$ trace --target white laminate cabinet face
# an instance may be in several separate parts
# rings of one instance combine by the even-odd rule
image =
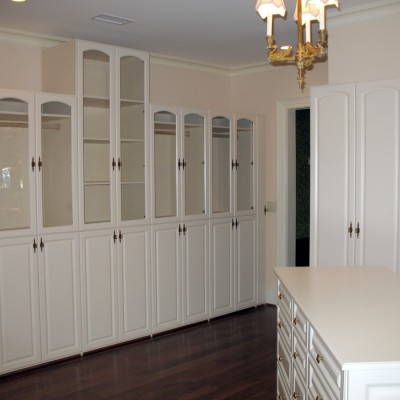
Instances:
[[[278,299],[277,304],[278,308],[284,311],[287,315],[287,316],[291,321],[292,313],[292,298],[287,290],[282,284],[280,281],[278,284]]]
[[[288,348],[291,349],[292,343],[292,326],[289,320],[284,312],[283,313],[281,309],[278,309],[278,315],[277,313],[278,322],[277,320],[278,331],[281,336],[286,343]]]
[[[312,362],[309,365],[309,380],[308,384],[309,388],[307,398],[307,400],[339,400],[341,395],[337,394],[333,394],[326,386],[325,382],[316,371],[316,369]]]
[[[294,365],[296,366],[302,378],[302,379],[306,381],[307,375],[307,353],[306,349],[303,344],[301,339],[299,339],[297,332],[294,332],[293,337],[293,353],[292,351],[293,361]]]
[[[282,379],[286,384],[289,389],[291,389],[292,373],[292,359],[290,351],[290,348],[287,347],[286,342],[282,338],[278,332],[277,339],[277,361],[278,369],[280,370]]]
[[[282,375],[281,370],[280,368],[277,368],[277,399],[280,400],[289,400],[291,397],[289,393],[289,388],[287,387],[288,383]]]
[[[297,332],[299,340],[301,340],[303,345],[307,348],[307,319],[305,315],[295,302],[293,302],[293,323],[294,331]]]
[[[310,366],[313,365],[320,373],[323,376],[326,383],[334,393],[338,396],[340,391],[341,385],[341,368],[319,336],[312,326],[310,326],[309,351],[309,355],[312,360],[309,360]]]
[[[295,366],[293,368],[293,389],[291,393],[293,399],[305,399],[307,391],[306,387],[306,382],[303,378],[301,373],[299,372]]]

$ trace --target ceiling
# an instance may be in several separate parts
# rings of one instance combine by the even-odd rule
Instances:
[[[237,68],[265,62],[265,25],[254,9],[256,0],[88,0],[28,0],[24,3],[15,3],[8,0],[2,0],[0,7],[0,30],[24,31],[51,37],[76,38],[147,51],[153,54],[227,68]],[[280,18],[275,21],[275,34],[279,44],[296,43],[296,26],[292,18],[295,6],[295,0],[285,0],[288,10],[286,23]],[[329,17],[355,9],[386,2],[385,0],[340,0],[340,11],[333,7],[327,10],[329,29]],[[130,19],[134,21],[124,25],[116,25],[91,19],[103,13]]]

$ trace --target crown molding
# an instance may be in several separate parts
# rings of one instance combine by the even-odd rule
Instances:
[[[3,41],[28,45],[40,47],[52,47],[58,44],[68,41],[70,39],[46,35],[36,34],[36,33],[14,30],[0,27],[0,41]]]
[[[333,28],[378,18],[382,18],[394,15],[400,13],[400,4],[399,0],[385,0],[372,4],[341,11],[338,13],[333,14],[328,17],[329,28]]]

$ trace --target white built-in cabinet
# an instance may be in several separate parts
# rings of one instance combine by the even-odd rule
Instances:
[[[242,117],[220,114],[213,114],[211,118],[211,200],[212,206],[210,224],[210,294],[210,315],[215,316],[256,305],[256,245],[255,181],[256,177],[255,171],[256,118]]]
[[[80,173],[80,210],[81,274],[83,329],[83,351],[88,351],[151,334],[150,243],[148,179],[148,53],[78,40],[68,42],[44,51],[44,66],[48,73],[43,78],[46,90],[60,90],[75,93],[78,99],[78,129]]]
[[[0,374],[148,336],[256,305],[256,159],[256,119],[175,107],[149,106],[149,54],[77,39],[43,50],[42,69],[43,93],[0,91]]]
[[[311,112],[312,124],[311,235],[311,265],[382,265],[394,271],[400,272],[399,245],[399,173],[400,151],[399,147],[400,131],[400,80],[389,80],[312,88],[312,103]]]
[[[79,271],[79,258],[77,182],[76,100],[71,96],[39,93],[0,91],[0,214],[0,326],[0,374],[22,368],[76,354],[81,353],[81,325]]]
[[[182,325],[208,319],[208,221],[207,152],[208,148],[207,125],[207,114],[203,112],[170,107],[164,107],[153,105],[151,109],[152,126],[151,150],[153,162],[152,167],[152,238],[153,289],[153,315],[154,331],[158,331],[175,328]]]

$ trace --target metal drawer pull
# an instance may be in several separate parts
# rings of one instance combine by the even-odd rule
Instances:
[[[286,360],[286,358],[279,356],[278,359],[279,362],[281,362],[285,360]]]
[[[295,351],[293,354],[294,359],[297,359],[298,355],[299,354]]]
[[[296,316],[293,321],[294,325],[298,325],[296,324],[300,323],[300,321]]]
[[[300,395],[295,392],[293,394],[293,398],[296,399],[303,397],[303,396]]]
[[[316,400],[323,400],[322,397],[321,397],[317,395],[315,399]]]
[[[316,359],[316,360],[318,364],[322,361],[324,360],[324,356],[323,356],[319,354],[317,354]]]
[[[281,300],[285,298],[285,296],[281,293],[279,293],[278,298]]]
[[[283,325],[281,321],[277,324],[280,329],[282,329]]]

